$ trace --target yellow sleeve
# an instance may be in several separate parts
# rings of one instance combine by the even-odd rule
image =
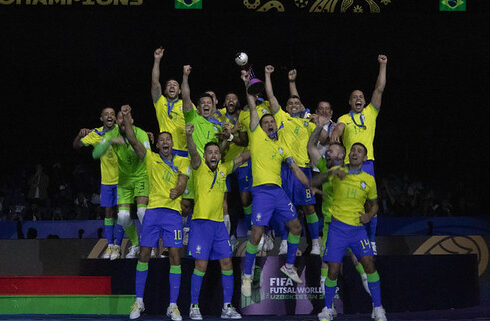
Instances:
[[[91,131],[90,133],[81,139],[81,142],[86,146],[92,146],[96,145],[102,141],[103,137],[98,135],[95,131]]]

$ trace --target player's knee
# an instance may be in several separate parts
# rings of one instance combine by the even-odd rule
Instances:
[[[120,209],[118,212],[118,224],[122,226],[124,228],[128,227],[131,225],[130,210],[128,209]]]
[[[142,247],[144,246],[140,247],[139,261],[146,263],[149,262],[151,254],[151,250],[153,250],[149,247]]]
[[[170,265],[180,265],[180,257],[179,248],[175,248],[171,247],[169,250],[169,257]]]
[[[250,238],[250,242],[254,245],[258,245],[260,241],[260,239],[263,233],[264,227],[262,226],[253,225],[252,228],[252,230]]]
[[[298,219],[294,219],[293,221],[290,221],[289,225],[288,223],[289,232],[294,235],[300,235],[302,229],[301,224]]]
[[[328,278],[331,280],[337,280],[339,273],[340,269],[340,265],[339,264],[335,264],[329,263],[328,266]]]
[[[203,273],[205,273],[207,268],[207,261],[201,260],[195,260],[195,269]]]
[[[227,271],[234,269],[233,268],[232,262],[231,258],[225,258],[227,259],[223,259],[220,261],[221,269]]]
[[[106,207],[105,210],[105,218],[112,218],[113,216],[113,211],[114,213],[113,207]]]
[[[366,257],[361,258],[360,262],[362,265],[364,269],[367,274],[371,274],[377,271],[374,263],[374,260],[372,256],[364,256]]]

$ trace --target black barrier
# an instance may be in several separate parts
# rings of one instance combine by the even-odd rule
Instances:
[[[383,304],[388,312],[418,311],[469,307],[479,305],[478,264],[476,255],[420,255],[392,256],[377,256],[376,263],[380,274]],[[134,294],[136,260],[123,260],[111,261],[96,259],[86,259],[81,261],[81,275],[108,275],[112,277],[112,294]],[[169,266],[168,259],[150,259],[148,279],[144,298],[147,314],[164,314],[169,300],[168,272]],[[345,313],[368,313],[372,310],[369,296],[364,291],[359,277],[349,258],[344,261],[343,273],[339,280]],[[200,298],[201,312],[206,315],[217,315],[221,312],[222,299],[221,274],[217,262],[210,262],[202,287]],[[185,315],[190,305],[190,280],[194,266],[193,259],[183,257],[181,287],[178,303],[180,309]],[[304,275],[308,286],[320,287],[320,257],[298,257],[296,263],[300,272],[307,271]],[[260,309],[260,314],[297,314],[299,301],[295,300],[288,300],[284,304],[274,306],[268,313]],[[241,306],[240,284],[240,266],[241,258],[233,258],[235,282],[233,301],[234,306]],[[318,313],[323,306],[323,296],[317,295],[310,300],[311,310],[303,313]],[[279,267],[285,257],[270,257],[258,258],[258,264],[272,264]],[[265,290],[271,281],[269,275],[268,279],[262,279],[262,286]],[[285,278],[278,269],[274,278]],[[253,306],[247,306],[247,313],[253,314]],[[289,284],[281,284],[286,289]]]

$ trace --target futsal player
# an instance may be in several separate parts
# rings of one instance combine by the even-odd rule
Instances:
[[[252,230],[250,238],[247,244],[242,281],[242,294],[247,297],[251,297],[252,271],[260,239],[272,216],[280,223],[287,225],[289,229],[287,258],[285,265],[281,267],[281,271],[297,283],[302,283],[294,267],[296,255],[301,233],[301,225],[297,217],[296,210],[281,186],[281,162],[286,161],[294,173],[305,186],[311,183],[296,164],[287,146],[277,139],[279,135],[276,121],[272,114],[264,114],[259,120],[254,97],[247,93],[247,99],[250,111],[249,137],[253,176],[252,201]],[[247,89],[250,76],[246,71],[242,71],[242,79]]]
[[[232,252],[229,235],[223,220],[223,210],[222,206],[226,187],[226,178],[236,168],[248,160],[247,153],[239,156],[233,161],[221,163],[221,155],[218,143],[211,141],[205,144],[203,154],[199,154],[197,147],[194,142],[194,124],[186,124],[187,144],[191,160],[191,167],[193,172],[195,199],[195,205],[190,228],[189,244],[188,248],[190,253],[195,260],[195,267],[191,280],[191,305],[189,313],[190,318],[194,320],[203,320],[199,307],[199,295],[203,279],[209,260],[219,260],[222,272],[223,304],[221,319],[242,319],[240,315],[231,304],[232,299],[234,278],[233,279]]]
[[[182,248],[183,234],[183,224],[181,214],[181,197],[185,190],[190,172],[189,158],[179,156],[173,152],[173,142],[172,135],[168,132],[161,132],[158,137],[156,145],[158,153],[147,151],[145,158],[149,179],[149,202],[146,210],[141,229],[140,252],[136,270],[136,299],[130,314],[130,319],[136,319],[144,309],[144,304],[143,300],[146,280],[148,273],[148,265],[152,248],[157,248],[160,236],[164,247],[169,248],[170,269],[169,273],[170,295],[170,303],[167,309],[167,316],[176,321],[183,320],[177,305],[181,276],[180,254],[178,249]],[[137,139],[135,144],[141,144]]]
[[[107,133],[101,143],[95,147],[92,155],[95,159],[102,157],[111,145],[118,159],[119,178],[117,192],[118,216],[118,222],[124,229],[132,244],[125,258],[136,258],[139,253],[139,240],[135,225],[130,217],[130,206],[136,199],[138,220],[142,223],[144,215],[148,202],[149,184],[146,166],[144,161],[146,150],[150,150],[150,145],[148,137],[145,131],[133,125],[134,121],[131,115],[131,107],[125,104],[118,113],[116,121],[119,129]],[[134,131],[136,138],[141,144],[137,144],[128,138],[128,134]]]
[[[104,227],[104,235],[107,240],[108,245],[102,258],[114,260],[120,257],[120,248],[124,234],[123,228],[119,225],[114,226],[114,208],[117,204],[118,163],[117,158],[111,147],[100,159],[101,182],[100,195],[100,206],[104,208],[105,212]],[[86,129],[81,129],[74,140],[73,145],[74,149],[79,149],[84,146],[95,146],[102,141],[106,133],[112,130],[117,130],[115,110],[111,107],[105,107],[102,111],[100,117],[103,126],[92,130]]]
[[[338,123],[331,136],[332,141],[340,142],[341,136],[343,144],[346,148],[348,156],[352,145],[356,142],[360,142],[367,147],[367,159],[363,166],[364,171],[374,176],[374,151],[373,144],[375,136],[376,122],[381,106],[382,96],[386,83],[386,78],[387,56],[383,55],[378,55],[379,70],[377,79],[370,103],[366,106],[366,101],[363,92],[359,90],[355,90],[350,94],[349,103],[351,109],[349,113],[343,115],[338,119]],[[377,220],[376,214],[366,227],[369,231],[369,239],[375,255],[377,254],[375,239]],[[347,155],[344,162],[349,163]]]
[[[339,271],[346,249],[350,248],[364,268],[367,275],[368,284],[373,304],[372,318],[376,321],[386,321],[386,315],[381,303],[380,278],[374,263],[373,252],[366,230],[363,225],[368,223],[374,216],[378,209],[376,183],[374,177],[363,170],[363,163],[367,158],[367,148],[361,143],[354,143],[351,147],[349,155],[349,164],[335,167],[329,170],[329,175],[333,175],[332,183],[333,189],[333,199],[329,208],[332,218],[329,228],[326,249],[322,260],[328,264],[328,273],[325,283],[325,307],[318,315],[319,321],[331,321],[334,317],[333,300],[336,290]],[[314,186],[318,182],[315,177]],[[370,209],[365,212],[365,208]]]

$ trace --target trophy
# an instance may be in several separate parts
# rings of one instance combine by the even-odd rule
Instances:
[[[235,61],[238,66],[242,67],[242,69],[247,70],[250,76],[250,81],[248,86],[247,91],[250,95],[256,96],[258,95],[264,90],[265,86],[263,82],[260,79],[256,78],[251,65],[248,65],[248,56],[247,54],[243,52],[238,52],[235,57]]]

